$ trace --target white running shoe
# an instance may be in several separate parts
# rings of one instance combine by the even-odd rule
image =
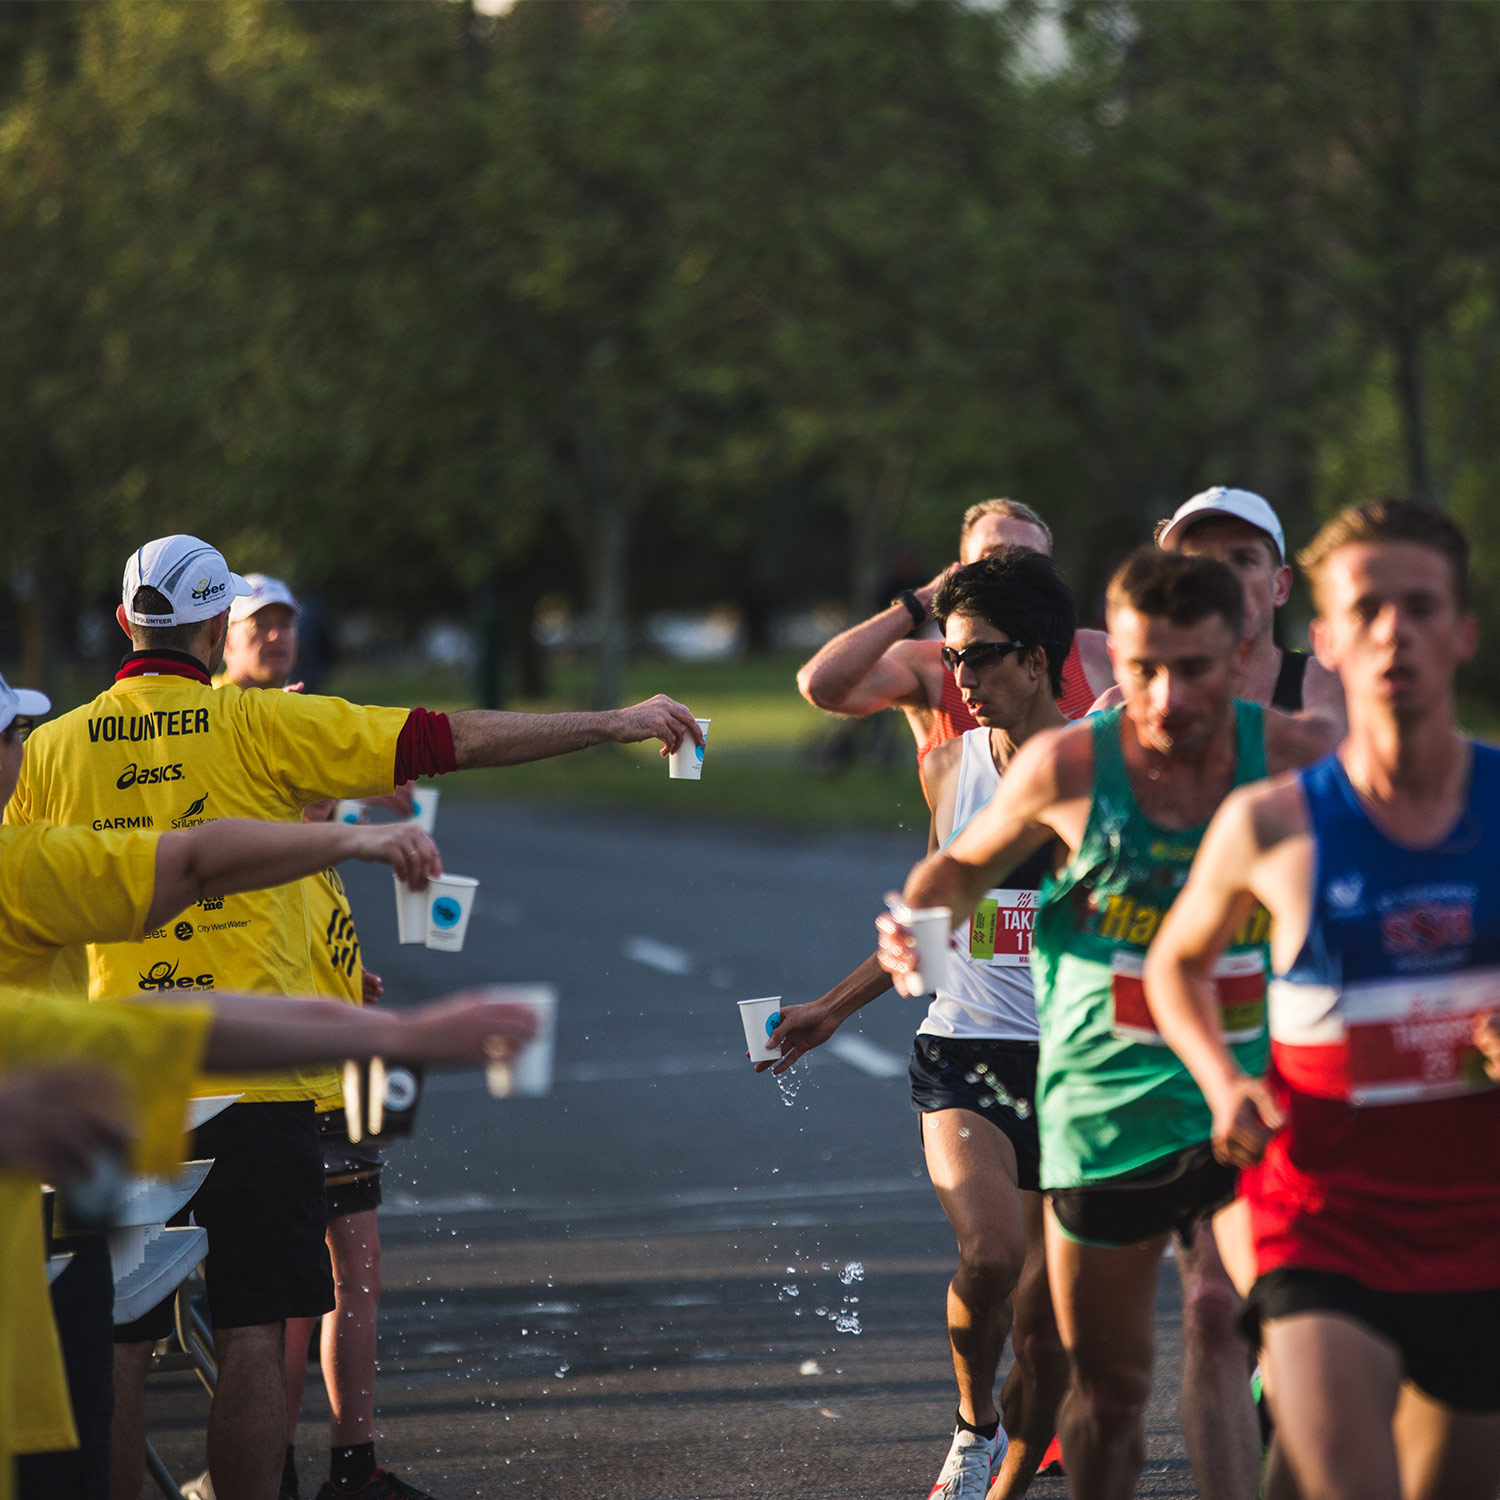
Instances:
[[[1002,1426],[993,1440],[967,1429],[958,1427],[947,1457],[927,1500],[984,1500],[991,1485],[997,1476],[1008,1450],[1008,1440]]]

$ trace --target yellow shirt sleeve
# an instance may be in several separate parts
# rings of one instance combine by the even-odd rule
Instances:
[[[272,771],[293,801],[302,805],[325,799],[386,795],[393,791],[397,740],[411,712],[406,709],[359,706],[334,697],[262,692],[256,695],[267,718],[267,743]]]
[[[88,1006],[0,989],[0,1076],[23,1068],[87,1062],[111,1071],[123,1086],[132,1127],[131,1167],[134,1171],[165,1175],[180,1162],[187,1097],[200,1066],[212,1014],[206,1007],[105,1003]],[[0,1428],[0,1500],[8,1500],[13,1454],[70,1447],[76,1444],[63,1365],[52,1317],[45,1269],[38,1185],[15,1171],[0,1172]]]
[[[50,975],[59,950],[88,942],[138,941],[155,892],[157,832],[101,832],[79,827],[60,828],[40,823],[0,830],[0,983],[43,989],[52,988]]]

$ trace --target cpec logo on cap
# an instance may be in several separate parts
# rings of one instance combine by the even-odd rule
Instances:
[[[223,556],[214,548],[193,536],[177,534],[149,542],[132,554],[125,568],[121,598],[128,621],[147,628],[159,628],[208,620],[228,610],[233,599],[253,591],[245,579],[230,570]],[[150,613],[135,610],[135,596],[140,588],[150,588],[162,595],[169,607],[167,612]]]

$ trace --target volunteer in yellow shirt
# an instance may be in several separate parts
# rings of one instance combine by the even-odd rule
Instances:
[[[474,1062],[524,1044],[534,1032],[534,1017],[527,1007],[456,997],[397,1016],[366,1014],[338,1005],[228,994],[185,1003],[104,1003],[92,1006],[0,987],[0,1500],[12,1500],[15,1454],[70,1446],[76,1438],[47,1291],[38,1181],[79,1169],[96,1150],[124,1147],[131,1171],[169,1175],[181,1160],[183,1109],[198,1071],[283,1066],[288,1062],[388,1056],[431,1065]]]
[[[325,798],[388,794],[397,782],[461,769],[537,760],[606,741],[664,740],[663,754],[700,732],[687,707],[661,696],[619,711],[547,715],[364,708],[333,698],[210,687],[210,675],[222,656],[230,602],[250,589],[213,547],[178,534],[147,543],[127,560],[119,618],[134,647],[107,693],[38,729],[5,820],[117,827],[133,818],[163,831],[230,815],[295,822],[306,804]],[[199,1144],[217,1163],[193,1207],[210,1240],[209,1301],[221,1362],[209,1427],[209,1464],[218,1500],[254,1500],[274,1489],[284,1452],[283,1321],[318,1314],[334,1305],[324,1230],[323,1173],[311,1102],[324,1090],[313,1070],[244,1081],[243,1100],[206,1125]],[[196,920],[153,930],[141,942],[90,948],[90,993],[94,998],[239,989],[307,994],[313,987],[308,919],[301,893],[284,888],[204,906]],[[130,1491],[123,1454],[143,1456],[140,1395],[159,1316],[120,1331],[116,1363],[115,1488]]]

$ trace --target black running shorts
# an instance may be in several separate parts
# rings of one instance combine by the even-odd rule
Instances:
[[[340,1108],[318,1114],[318,1121],[323,1155],[328,1218],[329,1222],[360,1212],[375,1210],[382,1203],[381,1174],[383,1159],[378,1145],[366,1138],[355,1144],[348,1138],[344,1110]]]
[[[909,1066],[912,1106],[920,1114],[961,1108],[989,1120],[1008,1137],[1016,1151],[1019,1188],[1036,1191],[1039,1184],[1039,1141],[1034,1104],[1038,1061],[1037,1043],[991,1038],[959,1039],[917,1033]]]
[[[1477,1412],[1500,1411],[1500,1289],[1463,1292],[1405,1293],[1375,1290],[1339,1273],[1297,1268],[1281,1268],[1262,1275],[1251,1290],[1246,1318],[1256,1325],[1299,1314],[1325,1312],[1351,1318],[1398,1348],[1408,1379],[1429,1398],[1458,1410]]]
[[[192,1157],[214,1159],[214,1165],[186,1211],[209,1235],[205,1270],[210,1316],[214,1327],[257,1326],[293,1317],[313,1317],[334,1308],[332,1269],[325,1241],[327,1218],[322,1151],[312,1102],[236,1103],[201,1126],[194,1137]],[[135,1323],[116,1326],[116,1342],[156,1340],[171,1330],[170,1298]]]
[[[1236,1196],[1237,1170],[1217,1163],[1208,1141],[1166,1156],[1137,1170],[1085,1186],[1050,1190],[1046,1196],[1055,1218],[1068,1237],[1084,1244],[1113,1248],[1136,1244],[1172,1230],[1183,1244],[1190,1243],[1196,1225],[1228,1204]]]

